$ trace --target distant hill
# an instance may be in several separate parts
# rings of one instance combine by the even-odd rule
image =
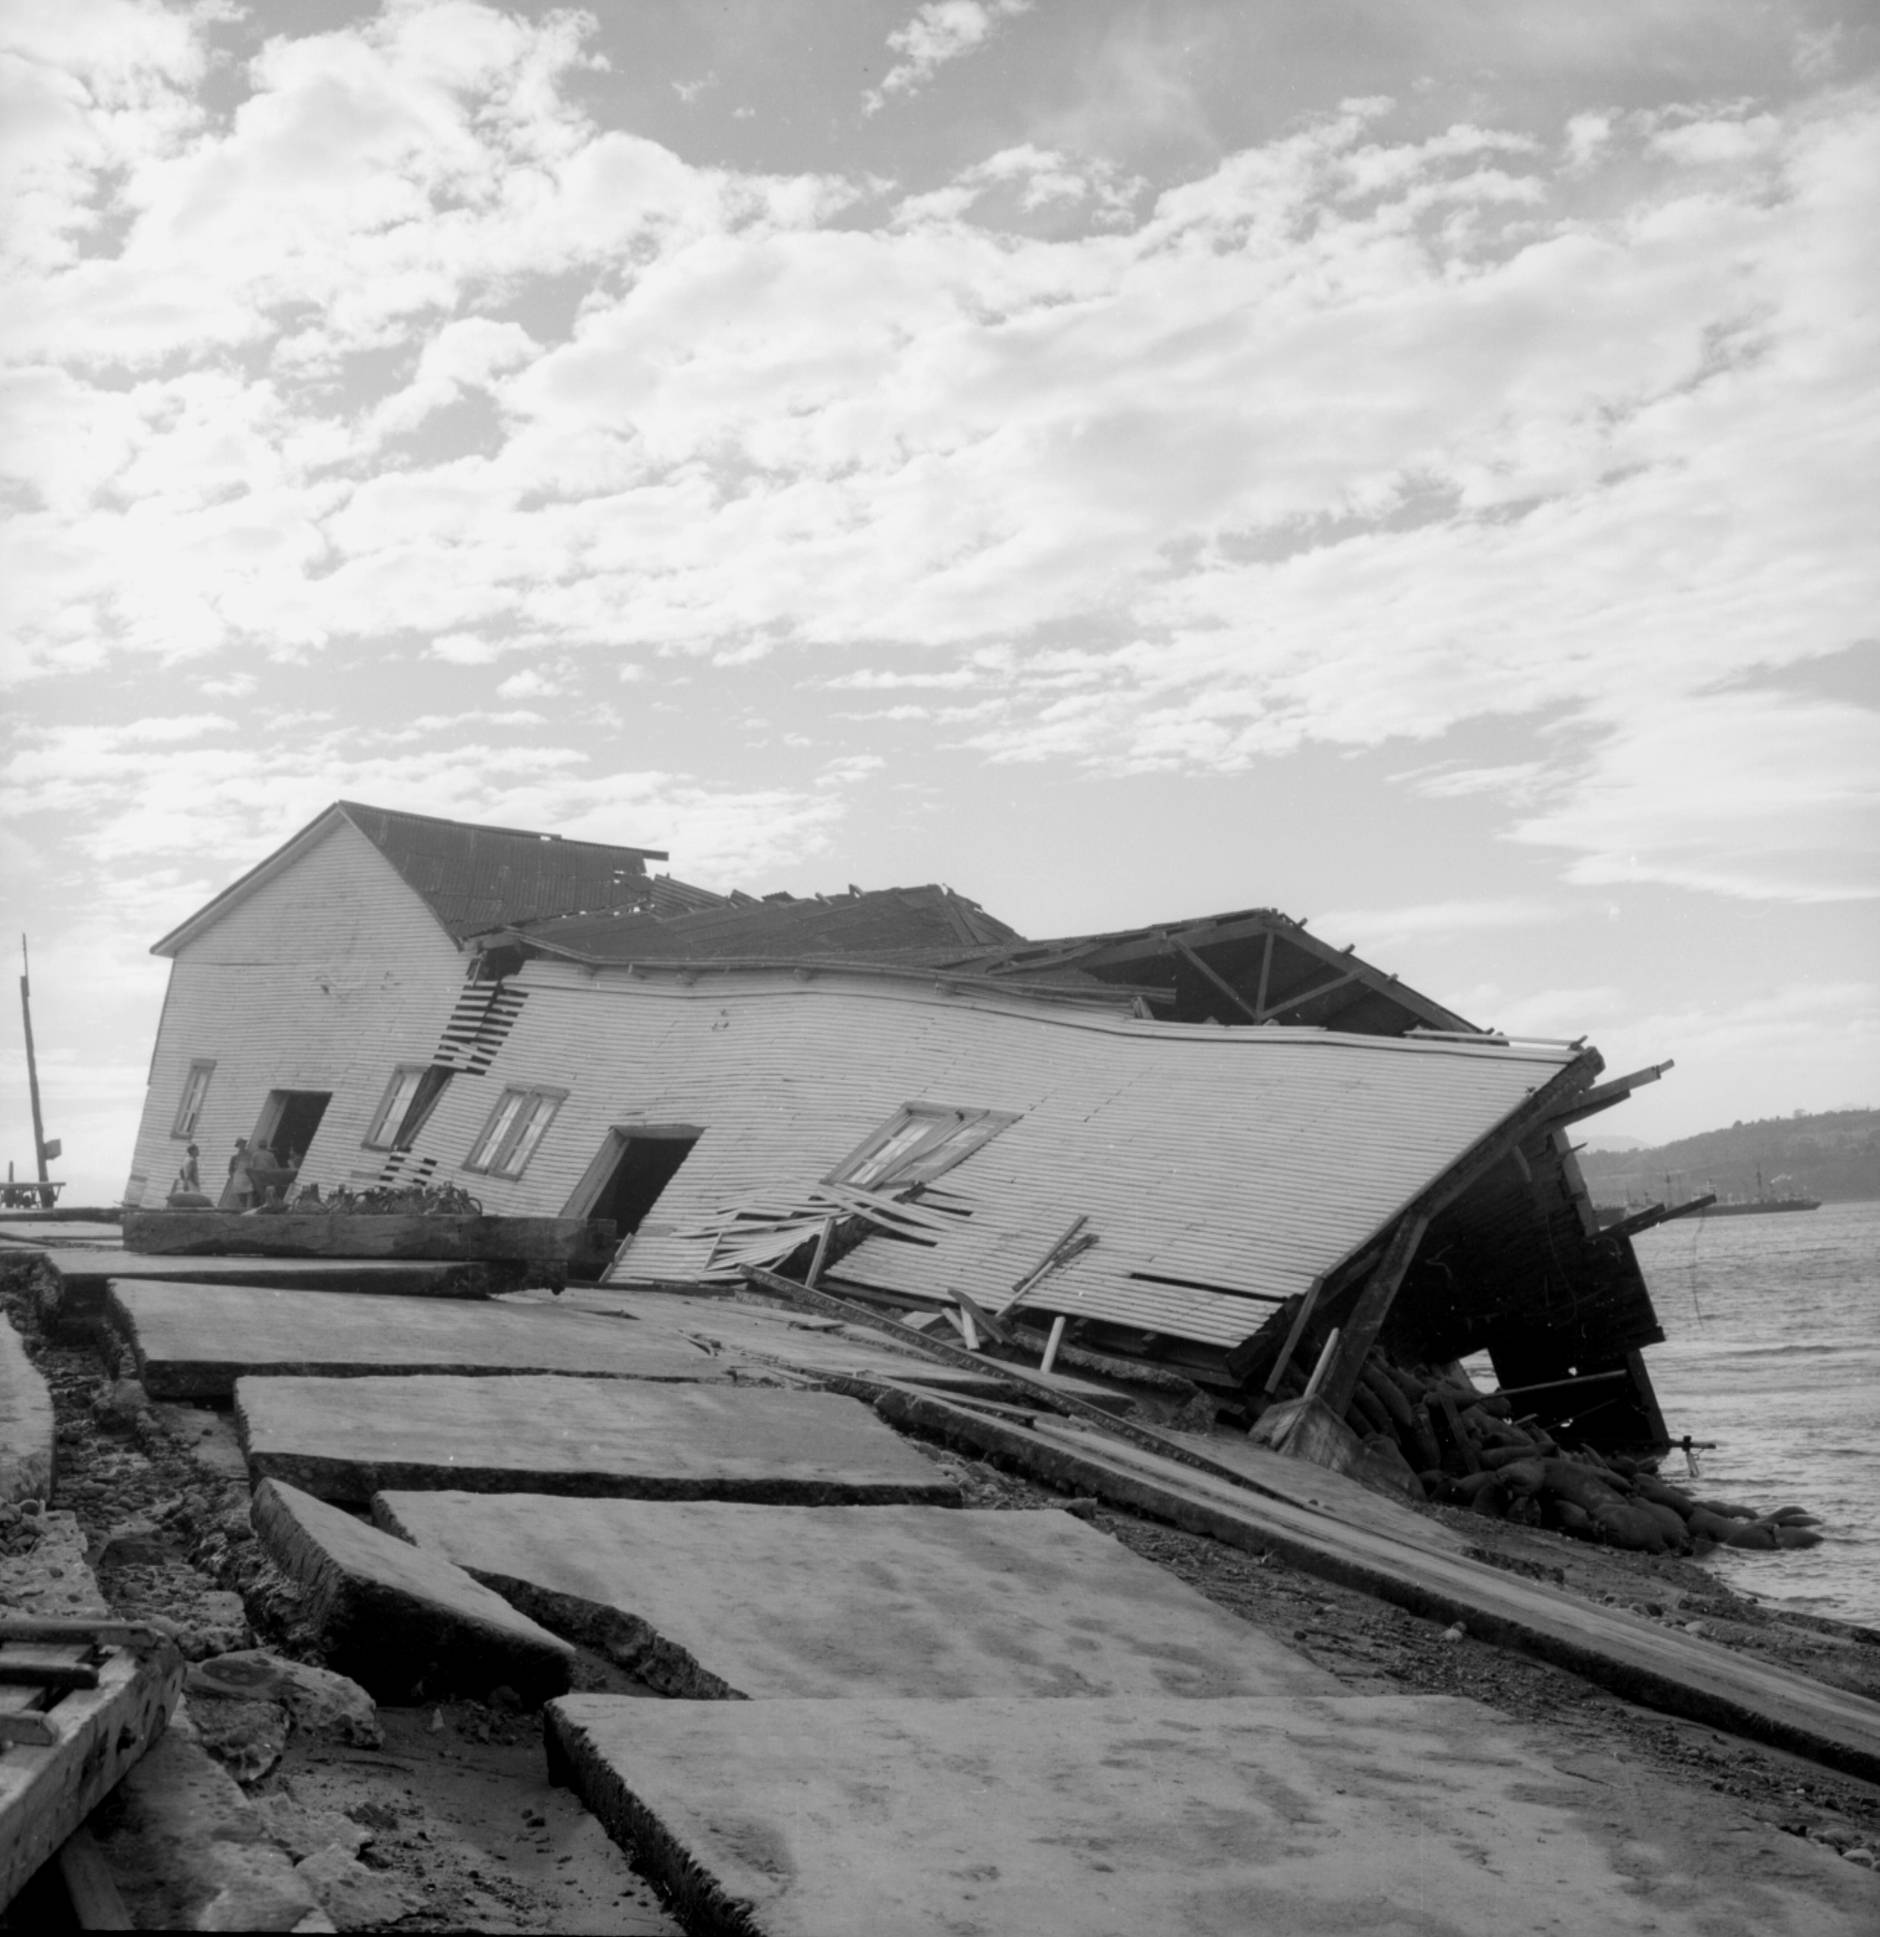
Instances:
[[[1623,1150],[1582,1149],[1579,1160],[1597,1201],[1605,1203],[1687,1197],[1714,1190],[1721,1196],[1754,1197],[1759,1179],[1771,1195],[1792,1191],[1828,1202],[1880,1198],[1880,1109],[1860,1109],[1742,1122],[1660,1146]]]
[[[1595,1134],[1586,1138],[1586,1149],[1599,1152],[1637,1152],[1647,1147],[1642,1139],[1615,1135]]]

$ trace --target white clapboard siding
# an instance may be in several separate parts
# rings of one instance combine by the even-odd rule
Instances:
[[[841,1264],[848,1279],[934,1295],[954,1286],[1000,1304],[1079,1212],[1100,1241],[1026,1301],[1046,1309],[1176,1313],[1184,1334],[1221,1341],[1253,1332],[1272,1306],[1222,1292],[1143,1284],[1141,1271],[1280,1299],[1353,1253],[1442,1170],[1570,1059],[1563,1048],[1399,1041],[1292,1029],[1235,1030],[1142,1021],[1009,999],[942,995],[927,984],[830,973],[805,983],[752,971],[682,983],[536,961],[517,980],[531,996],[485,1076],[455,1081],[416,1146],[500,1213],[559,1214],[615,1123],[692,1123],[705,1133],[610,1274],[617,1282],[689,1277],[705,1269],[730,1206],[786,1208],[905,1103],[921,1101],[1011,1112],[1019,1119],[945,1177],[972,1211],[932,1246],[871,1237]],[[566,1090],[555,1120],[521,1180],[464,1175],[459,1168],[495,1100],[508,1085]]]
[[[176,955],[161,1021],[132,1170],[144,1180],[130,1201],[161,1202],[183,1161],[185,1141],[170,1134],[192,1060],[213,1059],[215,1067],[196,1133],[205,1190],[219,1193],[235,1138],[251,1135],[270,1089],[326,1090],[333,1098],[302,1168],[303,1181],[337,1184],[384,1161],[362,1144],[391,1075],[398,1063],[431,1061],[463,981],[465,960],[423,903],[373,844],[343,822],[292,867],[258,886]]]

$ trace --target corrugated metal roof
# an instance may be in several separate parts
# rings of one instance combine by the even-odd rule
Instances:
[[[567,1081],[575,1086],[557,1144],[527,1188],[556,1209],[606,1127],[626,1110],[709,1128],[620,1262],[623,1278],[685,1278],[704,1266],[715,1232],[739,1206],[790,1206],[907,1100],[995,1110],[1018,1119],[944,1178],[950,1201],[966,1200],[971,1212],[929,1246],[871,1237],[838,1264],[840,1278],[940,1299],[955,1287],[997,1307],[1042,1259],[1073,1214],[1086,1214],[1099,1243],[1035,1289],[1026,1302],[1226,1346],[1252,1334],[1279,1300],[1360,1254],[1417,1196],[1575,1058],[1570,1047],[1165,1024],[1039,1004],[1022,995],[945,997],[832,973],[808,984],[740,968],[693,990],[541,961],[523,970],[522,985],[557,990],[505,1046],[491,1080]]]
[[[586,910],[605,910],[643,905],[650,886],[643,866],[647,858],[665,858],[663,851],[595,843],[513,829],[465,823],[341,801],[338,808],[377,848],[426,903],[455,941],[510,925]]]
[[[1348,1033],[1402,1034],[1417,1025],[1475,1033],[1464,1019],[1355,955],[1308,934],[1304,923],[1271,909],[1248,909],[1133,929],[969,949],[910,945],[897,960],[1020,982],[1076,974],[1144,989],[1161,1012],[1183,1021],[1215,1020],[1236,1027],[1267,1019],[1329,1027]]]
[[[643,904],[683,906],[676,893],[703,894],[668,881],[656,888],[644,873],[646,860],[667,858],[664,851],[575,840],[555,835],[470,823],[342,801],[332,805],[154,945],[151,952],[171,956],[217,922],[260,885],[283,873],[348,824],[370,841],[421,899],[455,942],[512,923],[579,911]]]
[[[927,885],[812,898],[756,901],[744,897],[685,912],[624,910],[535,923],[519,939],[545,952],[579,961],[614,964],[638,962],[893,957],[904,949],[942,946],[951,949],[1017,939],[1016,933],[943,885]]]
[[[1053,1110],[1054,1135],[1036,1139],[1009,1132],[949,1175],[976,1200],[973,1218],[930,1251],[871,1238],[841,1262],[840,1276],[875,1287],[938,1296],[953,1286],[996,1308],[1045,1254],[1057,1219],[1082,1211],[1100,1242],[1029,1291],[1023,1304],[1228,1347],[1253,1333],[1273,1307],[1352,1257],[1531,1093],[1574,1058],[1568,1048],[1460,1046],[1432,1061],[1381,1039],[1249,1030],[1220,1032],[1178,1055],[1143,1056],[1071,1123]]]

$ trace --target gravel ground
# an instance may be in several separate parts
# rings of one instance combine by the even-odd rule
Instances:
[[[1641,1709],[1565,1673],[1307,1575],[1277,1558],[1256,1556],[1086,1501],[1071,1509],[1241,1618],[1279,1635],[1355,1691],[1468,1695],[1548,1731],[1567,1767],[1610,1790],[1615,1805],[1701,1830],[1769,1832],[1862,1861],[1880,1849],[1880,1789],[1718,1732]],[[381,1918],[359,1928],[610,1931],[653,1937],[679,1929],[626,1859],[570,1796],[547,1786],[537,1718],[503,1707],[455,1704],[382,1713],[387,1742],[377,1751],[293,1738],[277,1768],[247,1786],[280,1826],[344,1817],[359,1839],[358,1859],[393,1887]],[[167,1623],[190,1660],[253,1645],[317,1661],[296,1591],[263,1554],[249,1525],[247,1479],[226,1410],[152,1405],[91,1347],[41,1338],[22,1297],[0,1290],[53,1392],[60,1427],[55,1507],[75,1513],[103,1593],[119,1614]],[[1697,1564],[1609,1552],[1444,1511],[1487,1557],[1597,1601],[1624,1605],[1837,1685],[1880,1699],[1880,1633],[1778,1614],[1729,1590]],[[923,1449],[959,1481],[969,1505],[1010,1509],[1067,1505],[1062,1496],[947,1449]],[[588,1683],[633,1693],[605,1663],[588,1662]],[[0,1530],[0,1546],[31,1542],[20,1518]]]

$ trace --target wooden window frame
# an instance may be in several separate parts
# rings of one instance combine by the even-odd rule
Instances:
[[[462,1168],[475,1173],[509,1179],[522,1177],[569,1093],[565,1088],[538,1086],[508,1086],[500,1095],[471,1146]]]
[[[921,1102],[904,1104],[821,1180],[827,1184],[848,1184],[856,1188],[878,1190],[903,1189],[932,1181],[976,1153],[1019,1118],[1016,1114],[980,1108]],[[887,1163],[877,1165],[875,1159],[899,1145]]]
[[[456,1071],[434,1063],[401,1063],[395,1067],[362,1145],[370,1149],[389,1151],[409,1150],[435,1108]],[[400,1089],[406,1078],[413,1078],[409,1094],[400,1105]],[[426,1094],[426,1078],[438,1078]]]
[[[213,1073],[217,1065],[215,1059],[191,1059],[170,1134],[172,1139],[188,1141],[196,1136]]]

